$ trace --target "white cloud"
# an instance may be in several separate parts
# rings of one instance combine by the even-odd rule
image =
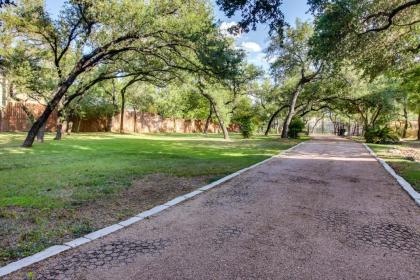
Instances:
[[[262,47],[257,43],[253,42],[244,42],[241,44],[241,48],[245,49],[246,51],[253,52],[260,52],[262,51]]]

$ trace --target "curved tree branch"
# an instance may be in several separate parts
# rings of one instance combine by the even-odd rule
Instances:
[[[391,27],[394,23],[394,19],[397,15],[403,11],[412,7],[420,4],[420,0],[412,0],[410,1],[405,3],[401,5],[400,5],[388,12],[379,12],[368,16],[364,21],[364,24],[373,19],[376,19],[380,17],[386,17],[386,23],[383,25],[378,27],[374,27],[367,30],[362,33],[363,34],[369,33],[372,32],[379,32],[387,29]]]

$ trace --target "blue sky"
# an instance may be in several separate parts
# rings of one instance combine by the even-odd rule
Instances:
[[[266,70],[270,67],[265,58],[264,49],[269,45],[268,34],[268,26],[259,24],[256,31],[251,31],[242,35],[236,39],[236,45],[245,49],[247,53],[247,58],[249,62],[262,67]],[[312,16],[307,12],[309,8],[307,5],[307,0],[284,0],[282,8],[286,21],[293,26],[297,17],[303,20],[312,20]],[[222,11],[219,10],[215,4],[215,13],[216,19],[226,23],[236,22],[240,20],[240,16],[235,16],[231,18],[227,18]]]
[[[242,34],[236,38],[236,45],[246,50],[247,54],[247,58],[249,62],[262,67],[267,70],[269,65],[264,56],[264,50],[268,45],[268,30],[266,25],[259,25],[256,31],[252,31],[248,33]],[[294,24],[296,17],[305,20],[310,20],[312,19],[311,15],[307,13],[308,9],[307,0],[284,0],[282,9],[284,13],[286,21],[290,24]],[[222,22],[222,26],[228,26],[230,23],[239,21],[240,17],[236,16],[228,18],[220,11],[215,4],[215,18],[221,22]],[[59,11],[65,0],[46,0],[46,9],[53,14],[57,14]]]

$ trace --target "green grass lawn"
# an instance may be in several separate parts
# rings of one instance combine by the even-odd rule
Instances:
[[[407,180],[416,190],[420,192],[420,163],[418,158],[420,154],[420,143],[413,141],[407,141],[399,145],[368,144],[379,157],[383,159],[389,164],[393,167],[396,172]]]
[[[25,135],[21,133],[0,133],[0,265],[36,252],[54,244],[69,240],[144,210],[158,203],[162,203],[180,194],[199,186],[192,186],[191,178],[199,178],[198,182],[204,184],[262,160],[296,144],[302,140],[281,140],[276,137],[256,137],[245,141],[238,135],[233,135],[231,141],[225,141],[218,135],[209,136],[186,134],[132,135],[106,134],[80,134],[67,136],[61,141],[52,141],[52,135],[46,135],[45,144],[35,143],[33,148],[28,149],[19,147]],[[129,197],[139,195],[133,185],[148,174],[166,174],[171,176],[166,183],[166,187],[158,190],[149,189],[141,193],[140,199],[129,201]],[[170,180],[181,180],[190,182],[187,187],[175,189]],[[166,182],[155,182],[164,186]]]

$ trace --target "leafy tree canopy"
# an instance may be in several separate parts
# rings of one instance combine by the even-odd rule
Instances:
[[[366,75],[374,77],[391,68],[399,67],[404,68],[405,63],[412,61],[418,54],[420,50],[420,0],[383,0],[369,1],[347,0],[308,0],[315,15],[315,34],[311,41],[312,45],[312,55],[336,65],[350,61],[354,66],[364,70]]]
[[[281,8],[283,0],[217,0],[216,2],[226,14],[229,17],[233,16],[236,12],[240,11],[242,18],[238,25],[234,27],[232,31],[240,32],[243,31],[247,32],[252,29],[255,30],[258,23],[268,23],[270,30],[270,34],[277,33],[282,35],[282,30],[286,23]]]

